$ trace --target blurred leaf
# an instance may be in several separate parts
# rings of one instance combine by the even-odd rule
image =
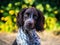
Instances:
[[[20,6],[20,2],[16,2],[15,4],[16,6]]]
[[[46,9],[49,13],[50,12],[53,10],[49,4],[46,4]]]
[[[48,4],[46,4],[46,8],[49,9],[50,7],[50,5]]]
[[[15,14],[17,17],[17,13],[20,11],[19,8],[16,8],[15,10]]]
[[[4,11],[5,10],[0,10],[0,13],[3,13]]]
[[[57,30],[55,29],[60,30],[60,23],[59,18],[60,20],[59,15],[60,15],[59,11],[60,13],[60,8],[59,4],[56,4],[60,2],[59,1],[57,2],[53,2],[46,0],[47,1],[39,0],[11,0],[13,1],[9,0],[7,1],[2,1],[0,4],[1,4],[0,9],[0,15],[1,13],[0,18],[0,27],[2,32],[12,32],[12,31],[17,29],[16,22],[16,18],[18,11],[19,13],[21,9],[24,8],[31,8],[32,6],[36,7],[36,8],[44,13],[45,21],[44,28],[50,30]],[[2,4],[2,2],[3,2],[3,3]],[[57,18],[57,19],[56,20],[56,18]],[[56,21],[57,21],[57,22],[56,23]],[[58,24],[58,22],[59,22],[59,23]]]
[[[44,9],[44,8],[42,4],[39,4],[35,7],[38,9],[42,11],[43,13]]]
[[[58,14],[58,11],[57,10],[52,13],[57,14]]]
[[[25,3],[28,4],[32,5],[35,1],[36,0],[24,0]]]
[[[12,7],[6,7],[5,10],[9,11],[11,8]]]
[[[27,8],[28,6],[24,4],[23,3],[22,8]]]
[[[47,8],[45,9],[49,12],[53,11],[53,9],[51,8]]]
[[[4,12],[3,15],[5,17],[9,15],[7,12]]]
[[[8,6],[10,9],[12,7],[12,3],[9,3]]]
[[[5,7],[3,6],[0,7],[3,9],[5,9]]]
[[[52,13],[51,13],[47,16],[54,17],[56,16]]]
[[[55,10],[58,8],[56,7],[52,8]]]
[[[0,27],[3,23],[4,24],[1,20],[0,23]]]

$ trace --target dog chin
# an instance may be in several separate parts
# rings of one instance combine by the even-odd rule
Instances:
[[[33,30],[35,28],[33,27],[24,27],[26,31],[27,30]]]

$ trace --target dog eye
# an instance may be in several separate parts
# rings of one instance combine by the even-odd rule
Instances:
[[[29,16],[25,14],[24,17],[27,18]]]
[[[29,16],[29,13],[26,13],[27,16]]]
[[[29,17],[29,13],[25,13],[24,15],[25,17]]]
[[[33,18],[36,19],[39,17],[36,15],[34,15]]]
[[[24,18],[25,20],[29,17],[28,16],[27,14],[24,14]]]

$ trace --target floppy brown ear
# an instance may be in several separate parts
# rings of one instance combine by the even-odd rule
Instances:
[[[37,9],[38,17],[36,25],[36,30],[39,31],[43,31],[44,29],[44,25],[45,19],[42,12],[38,10]]]
[[[16,19],[17,17],[17,26],[19,27],[23,26],[23,22],[24,24],[23,19],[23,15],[25,11],[27,8],[22,9],[19,13],[18,12]]]

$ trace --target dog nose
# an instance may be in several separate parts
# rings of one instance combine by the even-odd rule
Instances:
[[[28,26],[32,26],[32,23],[30,22],[29,21]]]

